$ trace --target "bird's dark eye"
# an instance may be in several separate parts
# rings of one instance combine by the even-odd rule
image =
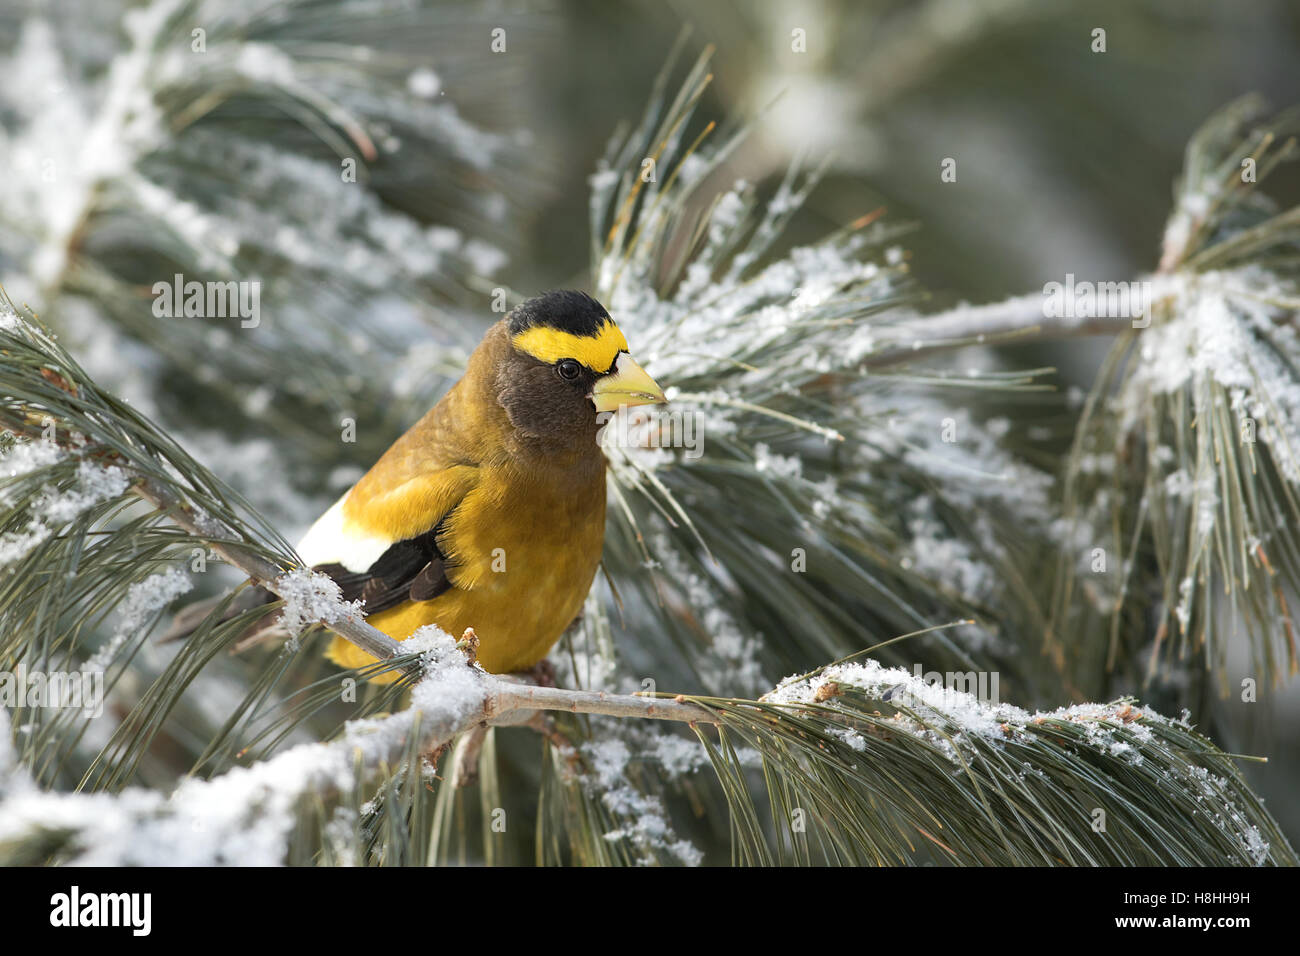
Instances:
[[[557,372],[563,379],[571,381],[577,379],[581,373],[581,367],[577,361],[570,359],[564,359],[557,363]]]

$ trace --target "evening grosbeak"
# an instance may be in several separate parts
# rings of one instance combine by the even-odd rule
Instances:
[[[426,415],[397,440],[362,478],[314,523],[296,549],[306,565],[338,582],[345,600],[360,600],[368,622],[399,642],[424,625],[435,624],[454,636],[473,626],[479,638],[478,660],[486,670],[497,673],[529,670],[543,658],[580,611],[601,559],[606,511],[605,461],[597,430],[619,407],[665,402],[663,391],[631,357],[624,336],[600,302],[579,291],[554,291],[527,300],[490,328],[469,358],[465,374]],[[369,655],[337,635],[326,653],[336,664],[354,669],[375,662]],[[231,609],[234,613],[275,597],[258,588]],[[172,631],[193,630],[194,616],[182,613]]]

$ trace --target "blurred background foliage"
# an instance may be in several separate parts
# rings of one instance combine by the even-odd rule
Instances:
[[[698,188],[706,199],[744,178],[766,203],[795,164],[823,175],[769,252],[773,259],[842,229],[882,206],[885,229],[913,223],[896,279],[870,291],[927,310],[1035,291],[1064,277],[1125,280],[1154,270],[1189,137],[1217,108],[1251,90],[1283,106],[1297,99],[1300,7],[1278,2],[943,0],[912,2],[499,2],[94,3],[0,2],[0,155],[14,174],[0,193],[0,279],[12,297],[47,315],[91,376],[170,428],[188,451],[240,491],[291,541],[443,390],[489,321],[496,288],[511,301],[547,287],[593,287],[591,182],[615,130],[634,122],[676,42],[688,66],[707,45],[715,48],[688,141],[712,118],[727,128],[754,124]],[[1005,670],[1004,697],[1032,707],[1135,693],[1167,713],[1190,707],[1193,721],[1228,752],[1269,754],[1271,763],[1241,768],[1295,841],[1300,813],[1287,797],[1300,782],[1300,696],[1269,691],[1245,707],[1176,672],[1150,686],[1096,669],[1064,677],[1036,644],[1052,585],[1035,522],[1026,517],[1015,555],[1012,643],[955,644],[947,633],[892,649],[883,660]],[[1046,475],[1060,471],[1081,409],[1077,391],[1092,385],[1109,343],[1089,340],[962,352],[952,368],[1060,369],[1013,382],[1059,386],[1055,391],[942,389],[883,377],[864,387],[866,413],[884,419],[892,407],[970,422],[982,445]],[[769,682],[911,628],[988,610],[938,590],[940,560],[925,585],[892,579],[883,587],[907,590],[908,614],[855,606],[814,642],[765,631],[760,674]],[[203,727],[221,725],[272,653],[217,659],[178,705],[176,737],[144,761],[141,778],[159,785],[202,751]],[[176,271],[200,279],[263,277],[266,328],[243,339],[230,329],[153,318],[147,289]],[[666,641],[646,654],[636,629],[655,627],[649,591],[619,613],[592,603],[579,642],[620,644],[629,674],[654,673],[662,690],[691,679],[695,659]],[[560,757],[539,781],[535,737],[500,733],[485,753],[503,768],[480,784],[571,813],[607,813],[588,791],[555,801]],[[127,62],[149,102],[129,151],[86,157],[105,94]],[[673,813],[683,835],[713,850],[724,833],[714,814]],[[637,746],[670,764],[663,741],[634,728],[592,743],[597,780],[600,747]],[[705,620],[747,634],[803,609],[752,604],[746,621]],[[167,653],[143,644],[125,700],[168,667]],[[332,673],[311,654],[296,654],[282,693]],[[1229,688],[1253,673],[1247,646],[1231,643],[1223,675]],[[940,485],[924,468],[888,472],[906,490]],[[210,60],[186,58],[193,24],[206,24]],[[1274,195],[1288,209],[1300,200],[1300,177],[1279,176]],[[614,533],[620,574],[636,571],[633,543]],[[958,524],[964,497],[917,521]],[[306,724],[317,737],[349,714],[339,708]],[[338,165],[356,158],[362,190],[338,182]],[[1005,542],[1017,513],[990,509]],[[940,162],[957,159],[957,182],[940,183]],[[506,52],[492,53],[489,32],[505,29]],[[1106,29],[1106,53],[1091,52],[1094,28]],[[593,681],[573,653],[567,676]],[[1026,472],[1025,500],[1040,498],[1038,480]],[[793,29],[806,31],[806,53],[791,50]],[[479,810],[438,804],[445,819]],[[356,422],[356,442],[338,440],[346,421]],[[660,796],[666,785],[645,778],[639,788]],[[696,811],[705,796],[673,796]],[[813,455],[810,473],[836,470]]]

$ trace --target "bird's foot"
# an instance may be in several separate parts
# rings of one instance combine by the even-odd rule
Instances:
[[[489,729],[487,726],[478,726],[469,731],[457,745],[450,773],[453,786],[463,788],[476,782],[479,774],[479,759],[485,739]]]
[[[555,666],[547,658],[543,658],[530,671],[524,672],[537,686],[553,688],[557,687]]]

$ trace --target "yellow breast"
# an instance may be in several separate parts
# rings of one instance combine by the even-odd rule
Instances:
[[[489,672],[502,673],[529,669],[542,659],[581,610],[601,558],[605,519],[604,470],[594,472],[577,487],[504,468],[497,473],[488,472],[448,518],[438,542],[450,565],[447,574],[454,587],[430,602],[408,602],[369,617],[367,621],[396,640],[403,641],[422,625],[436,624],[456,638],[472,626],[480,639],[479,661]],[[373,658],[336,636],[327,655],[342,667],[358,667],[373,663]]]

